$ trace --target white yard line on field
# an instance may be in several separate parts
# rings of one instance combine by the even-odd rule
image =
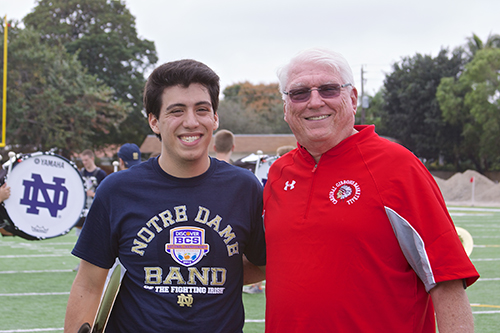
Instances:
[[[0,271],[0,274],[22,274],[41,273],[62,273],[73,272],[73,270],[69,269],[65,270],[33,270],[15,271]]]
[[[73,256],[72,254],[68,252],[67,254],[47,254],[19,255],[0,255],[0,259],[8,259],[23,258],[27,258],[46,257],[54,257]]]
[[[447,207],[449,211],[453,210],[454,211],[480,211],[485,212],[483,211],[490,212],[500,212],[500,208],[481,208],[463,207]]]
[[[476,281],[500,281],[500,278],[480,278]]]
[[[26,329],[6,330],[0,330],[0,333],[26,333],[37,332],[58,331],[63,331],[63,328],[35,328],[31,329]],[[246,319],[245,322],[248,323],[264,323],[266,319]]]
[[[0,296],[4,297],[8,297],[27,296],[50,296],[65,295],[69,295],[69,292],[49,292],[45,293],[18,293],[4,294],[0,294]]]
[[[32,329],[24,329],[6,330],[0,330],[0,333],[12,333],[31,332],[39,332],[58,331],[62,331],[65,329],[61,328],[36,328]]]

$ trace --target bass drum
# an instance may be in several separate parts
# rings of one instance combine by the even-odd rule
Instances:
[[[9,174],[6,178],[7,185],[11,187],[11,195],[4,203],[5,210],[4,214],[7,214],[7,223],[11,225],[6,229],[23,238],[30,240],[38,240],[60,236],[68,233],[81,217],[85,205],[86,195],[82,178],[74,163],[61,156],[51,153],[38,152],[31,154],[26,154],[16,159]]]

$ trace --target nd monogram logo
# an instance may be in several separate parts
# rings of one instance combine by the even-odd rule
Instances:
[[[29,206],[26,212],[32,214],[38,214],[39,212],[38,208],[46,208],[49,210],[51,217],[56,217],[59,210],[61,210],[65,208],[67,204],[68,194],[68,190],[64,185],[65,179],[63,178],[53,177],[53,184],[44,183],[41,177],[41,175],[32,173],[32,181],[28,180],[23,180],[24,190],[24,197],[20,200],[20,204]],[[39,201],[39,193],[42,193],[43,200]],[[53,192],[52,201],[49,192],[49,191]]]
[[[178,301],[177,303],[182,307],[186,306],[188,307],[192,307],[193,301],[193,299],[192,294],[188,294],[187,296],[183,294],[180,294],[178,297]]]

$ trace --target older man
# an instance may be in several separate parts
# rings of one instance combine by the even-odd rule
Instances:
[[[278,72],[284,101],[284,115],[298,142],[298,148],[279,159],[272,165],[264,192],[264,203],[267,250],[266,319],[266,332],[435,332],[435,311],[440,332],[473,332],[473,319],[465,288],[478,278],[478,274],[464,251],[439,190],[431,175],[413,154],[401,146],[379,137],[372,126],[354,126],[358,98],[350,66],[340,54],[326,50],[312,49],[300,53]]]

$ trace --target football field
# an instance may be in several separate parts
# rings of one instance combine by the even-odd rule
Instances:
[[[0,333],[15,332],[62,332],[66,305],[71,285],[76,273],[72,270],[79,261],[69,253],[77,240],[74,231],[66,235],[42,241],[28,241],[18,237],[0,237]],[[482,277],[467,290],[475,320],[476,332],[497,332],[500,325],[500,208],[460,207],[449,207],[450,213],[456,225],[464,228],[473,235],[474,247],[471,258]],[[246,312],[245,333],[264,332],[265,295],[261,294],[243,294]]]
[[[475,332],[483,333],[490,332],[498,332],[500,325],[500,208],[460,207],[448,207],[449,211],[456,226],[464,228],[473,236],[474,244],[473,252],[470,257],[473,263],[481,276],[477,282],[467,289],[467,293],[471,304],[475,322]]]

